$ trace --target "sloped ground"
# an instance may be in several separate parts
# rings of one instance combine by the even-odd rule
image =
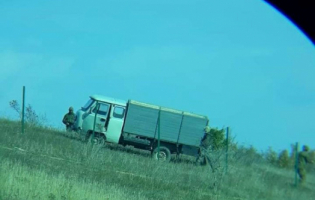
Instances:
[[[292,199],[311,200],[315,195],[313,190],[315,181],[313,175],[308,176],[307,184],[303,187],[294,188],[294,172],[273,167],[261,162],[257,163],[242,159],[234,159],[232,153],[228,173],[224,173],[223,167],[219,167],[215,174],[211,173],[208,167],[196,167],[193,163],[194,158],[182,158],[177,162],[163,163],[152,160],[147,152],[111,145],[105,147],[93,146],[80,140],[78,136],[54,130],[34,127],[26,127],[25,133],[21,135],[20,123],[4,119],[0,119],[0,155],[1,159],[0,172],[0,199],[112,199],[215,199],[222,200],[235,199],[267,199],[288,200]]]

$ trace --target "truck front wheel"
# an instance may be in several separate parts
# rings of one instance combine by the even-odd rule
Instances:
[[[161,146],[160,145],[160,149],[158,153],[158,147],[155,148],[152,153],[152,158],[156,160],[167,161],[168,163],[171,159],[171,155],[170,151],[167,147]]]
[[[106,140],[106,139],[105,135],[98,133],[95,134],[93,138],[93,132],[91,132],[89,131],[86,137],[86,140],[92,142],[90,143],[102,146],[105,146]]]

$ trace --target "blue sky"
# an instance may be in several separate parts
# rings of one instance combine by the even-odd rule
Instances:
[[[0,116],[17,117],[9,107],[8,101],[15,99],[21,101],[22,86],[26,85],[26,103],[32,105],[38,114],[46,114],[49,124],[62,129],[61,119],[71,104],[76,110],[83,105],[91,94],[99,94],[125,100],[132,99],[209,116],[211,126],[220,127],[230,126],[238,144],[252,145],[261,150],[265,150],[270,146],[277,150],[289,148],[291,143],[299,142],[315,148],[315,130],[314,126],[315,112],[315,49],[311,42],[287,19],[266,3],[260,0],[218,1],[211,0],[197,1],[149,1],[145,0],[129,1],[125,0],[105,1],[19,1],[0,1],[0,94]]]

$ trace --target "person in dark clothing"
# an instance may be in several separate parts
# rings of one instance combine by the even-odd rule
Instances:
[[[306,176],[306,169],[305,171],[306,164],[311,163],[313,163],[312,159],[311,161],[311,156],[309,151],[309,147],[305,145],[304,146],[302,151],[298,153],[298,159],[297,168],[297,172],[300,178],[300,184],[303,184],[305,182]]]
[[[196,160],[196,164],[199,165],[205,165],[209,164],[212,170],[212,172],[214,172],[214,168],[213,163],[210,156],[211,147],[212,143],[212,139],[210,133],[211,128],[208,126],[206,126],[204,130],[205,132],[204,136],[201,141],[201,144],[199,150],[199,154]]]
[[[68,131],[72,131],[75,120],[76,120],[76,116],[73,111],[73,107],[71,107],[70,106],[69,111],[68,113],[64,115],[64,117],[62,121],[66,126],[66,130]]]

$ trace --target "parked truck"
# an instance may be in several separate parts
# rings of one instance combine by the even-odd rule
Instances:
[[[92,95],[86,104],[76,112],[77,117],[75,122],[74,129],[89,138],[93,137],[93,140],[99,143],[112,143],[124,145],[130,145],[137,148],[151,151],[153,159],[161,159],[169,161],[172,154],[184,154],[194,156],[198,155],[199,146],[204,133],[204,127],[208,125],[209,119],[205,116],[196,114],[159,106],[134,100],[125,101],[98,95]]]

